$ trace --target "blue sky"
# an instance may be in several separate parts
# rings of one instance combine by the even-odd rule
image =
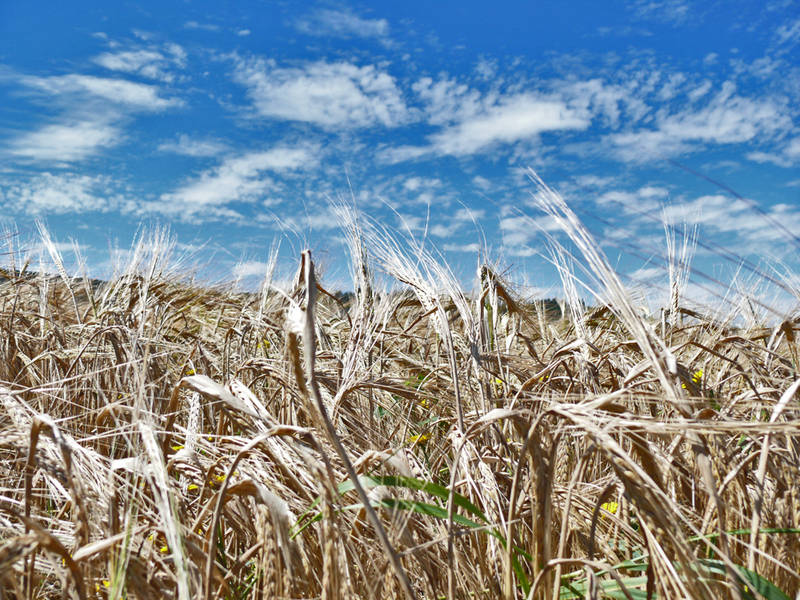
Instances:
[[[696,268],[722,280],[737,266],[719,256],[717,244],[763,265],[795,264],[799,244],[790,236],[800,229],[800,6],[792,1],[694,3],[687,0],[592,2],[499,2],[294,3],[290,2],[144,2],[0,3],[0,201],[6,226],[19,228],[23,241],[41,218],[62,248],[74,239],[94,273],[107,271],[111,248],[127,248],[139,225],[168,224],[183,250],[191,251],[202,272],[213,278],[257,277],[275,239],[287,259],[308,242],[333,279],[344,274],[334,202],[354,196],[361,211],[388,227],[407,228],[443,255],[468,284],[484,239],[491,258],[519,279],[545,289],[557,279],[540,255],[552,223],[535,209],[526,170],[530,167],[569,201],[624,273],[638,281],[663,280],[664,235],[661,219],[697,224],[706,247],[698,248]],[[743,196],[739,199],[706,178],[718,181]]]

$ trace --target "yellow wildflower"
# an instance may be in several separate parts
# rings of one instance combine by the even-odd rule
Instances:
[[[602,503],[601,508],[615,515],[618,509],[618,504],[619,503],[611,501],[613,502]]]

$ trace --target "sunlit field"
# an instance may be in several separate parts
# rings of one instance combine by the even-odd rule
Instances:
[[[564,286],[558,304],[527,295],[489,262],[480,263],[472,290],[464,290],[438,254],[344,210],[340,222],[348,240],[354,293],[344,295],[318,277],[310,251],[297,257],[297,275],[289,287],[273,283],[274,260],[258,292],[199,284],[170,259],[169,242],[158,235],[143,238],[126,267],[104,283],[69,274],[46,234],[54,269],[48,274],[11,260],[0,286],[0,598],[327,598],[696,598],[796,598],[800,585],[800,453],[797,313],[758,319],[727,304],[726,312],[685,299],[693,241],[669,229],[662,260],[668,304],[644,312],[591,235],[557,193],[534,178],[536,198],[562,229],[549,247]],[[773,307],[773,297],[753,300]]]

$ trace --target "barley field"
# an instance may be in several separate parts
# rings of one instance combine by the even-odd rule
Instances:
[[[586,303],[564,249],[552,239],[553,263],[565,282],[560,310],[524,294],[489,262],[479,265],[474,291],[465,291],[439,256],[345,210],[341,222],[347,235],[354,294],[337,294],[318,278],[311,253],[304,251],[292,286],[273,285],[270,272],[258,293],[197,283],[171,261],[162,239],[144,239],[126,267],[105,283],[68,275],[52,245],[55,273],[28,273],[23,263],[6,268],[0,293],[0,598],[209,598],[454,598],[777,599],[800,597],[800,427],[797,321],[791,313],[760,323],[684,301],[691,245],[673,239],[665,260],[670,304],[656,313],[643,313],[590,234],[557,194],[539,181],[537,197],[571,242],[594,296]]]

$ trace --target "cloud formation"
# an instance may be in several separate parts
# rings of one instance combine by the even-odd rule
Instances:
[[[0,197],[5,211],[12,213],[25,214],[33,216],[93,212],[105,212],[118,208],[120,198],[110,192],[110,182],[107,177],[82,175],[70,173],[58,174],[43,172],[30,181],[9,186]]]
[[[298,30],[308,35],[347,38],[357,37],[385,39],[389,33],[389,23],[384,19],[369,19],[360,17],[351,11],[343,9],[321,9],[307,15],[296,22],[296,26]]]
[[[731,144],[770,139],[792,127],[792,120],[786,106],[774,99],[753,99],[734,94],[734,86],[726,82],[718,94],[706,105],[700,108],[689,107],[674,113],[660,111],[656,119],[655,128],[613,134],[605,137],[615,155],[623,161],[642,162],[672,157],[688,151],[698,150],[708,145]]]
[[[476,90],[448,79],[443,79],[435,82],[430,78],[424,78],[413,87],[424,104],[424,113],[429,124],[437,126],[437,130],[427,136],[427,145],[415,146],[409,145],[386,148],[379,154],[385,162],[399,162],[429,155],[467,156],[486,151],[500,145],[533,139],[545,132],[554,131],[585,130],[591,123],[591,114],[584,100],[577,104],[557,95],[547,95],[530,92],[502,93],[495,90],[483,94]]]
[[[68,163],[80,161],[94,155],[104,148],[109,148],[119,143],[122,137],[120,129],[104,121],[83,120],[58,123],[43,126],[32,132],[26,133],[11,141],[8,151],[12,156],[34,162],[59,162]]]
[[[26,76],[21,79],[22,83],[32,89],[59,97],[75,106],[75,101],[83,98],[103,100],[107,107],[116,105],[130,109],[148,111],[159,111],[171,107],[180,106],[184,103],[178,98],[162,98],[158,86],[128,81],[117,78],[106,78],[76,74],[69,74],[60,76],[42,77]]]
[[[171,70],[175,68],[185,68],[187,54],[180,45],[172,43],[166,45],[161,49],[152,48],[106,52],[92,58],[93,62],[109,70],[138,75],[150,79],[172,82],[175,78]]]
[[[320,62],[304,63],[295,67],[279,67],[275,60],[250,59],[236,61],[235,80],[245,87],[257,113],[265,118],[309,123],[331,130],[357,129],[375,125],[395,127],[407,121],[409,116],[402,94],[393,77],[378,67],[371,65],[360,66],[345,62]]]
[[[276,187],[276,181],[267,173],[278,173],[312,167],[317,163],[316,151],[312,148],[295,148],[279,147],[268,150],[252,152],[224,160],[220,165],[207,170],[174,191],[161,195],[159,201],[143,204],[144,212],[156,212],[186,220],[200,220],[229,217],[239,218],[238,214],[228,206],[235,203],[251,203],[265,197],[266,193]]]
[[[228,147],[225,143],[212,139],[196,139],[184,134],[180,134],[176,141],[163,142],[158,147],[158,151],[194,157],[209,157],[218,155],[225,151]]]

